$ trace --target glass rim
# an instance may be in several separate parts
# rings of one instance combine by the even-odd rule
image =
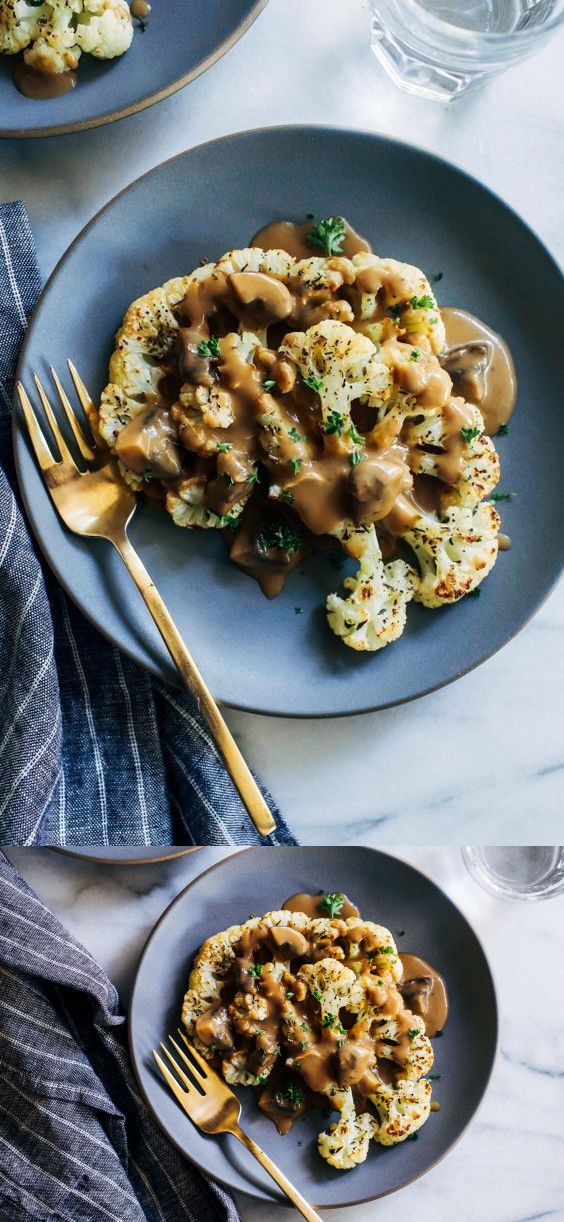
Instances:
[[[510,31],[477,31],[454,24],[443,18],[439,17],[423,7],[421,0],[402,0],[402,7],[413,12],[417,12],[418,18],[422,16],[430,32],[443,32],[453,39],[468,46],[469,38],[476,45],[499,45],[503,40],[512,39],[518,39],[523,42],[539,37],[556,28],[564,22],[564,4],[556,14],[541,25]],[[378,0],[370,0],[373,9],[378,7]]]

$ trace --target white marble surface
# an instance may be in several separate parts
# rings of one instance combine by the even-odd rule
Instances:
[[[169,101],[121,123],[80,135],[48,140],[0,142],[0,199],[23,197],[30,212],[43,272],[47,274],[85,221],[118,190],[153,165],[188,146],[238,129],[287,122],[331,123],[389,133],[426,146],[460,163],[504,196],[529,221],[558,256],[564,248],[561,220],[564,172],[562,60],[564,34],[557,36],[538,56],[494,81],[486,90],[448,110],[402,94],[393,87],[369,50],[369,12],[364,0],[272,0],[246,37],[212,70]],[[262,773],[302,841],[387,842],[423,838],[433,843],[466,839],[514,841],[560,838],[564,712],[563,589],[562,585],[523,633],[492,660],[450,688],[400,709],[338,722],[289,722],[233,713],[228,717],[251,763]],[[399,747],[409,739],[410,768],[398,767]],[[430,732],[441,746],[431,756],[428,747]]]
[[[458,848],[403,847],[390,849],[429,873],[462,908],[483,940],[498,984],[502,1018],[501,1052],[494,1078],[477,1121],[451,1154],[429,1174],[394,1197],[368,1205],[324,1213],[327,1222],[387,1222],[393,1216],[414,1217],[423,1222],[527,1222],[564,1220],[564,1037],[561,1023],[564,1006],[564,897],[536,904],[510,903],[488,897],[465,872]],[[196,874],[226,854],[226,850],[206,849],[170,863],[132,867],[101,867],[54,854],[48,850],[9,849],[10,858],[36,892],[103,965],[126,1001],[139,955],[147,935],[168,903]],[[289,1222],[297,1216],[293,1211],[263,1207],[241,1196],[239,1201],[243,1222]]]

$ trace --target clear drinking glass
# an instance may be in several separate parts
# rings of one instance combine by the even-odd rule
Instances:
[[[447,102],[482,84],[492,75],[502,71],[536,51],[550,35],[564,23],[564,0],[370,0],[372,11],[372,48],[391,78],[404,90],[430,99]]]
[[[461,851],[466,866],[473,878],[485,889],[498,898],[528,901],[546,899],[564,892],[564,846],[464,846]]]

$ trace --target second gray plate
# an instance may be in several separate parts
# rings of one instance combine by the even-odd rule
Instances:
[[[564,416],[561,407],[561,360],[558,345],[546,341],[547,325],[555,335],[564,323],[564,283],[555,263],[535,235],[497,196],[453,166],[419,149],[382,137],[350,131],[299,127],[259,130],[218,140],[194,149],[157,168],[119,195],[83,230],[51,277],[32,321],[20,364],[20,377],[31,389],[34,369],[49,382],[48,362],[63,372],[67,356],[73,358],[94,396],[104,387],[114,334],[129,303],[150,289],[235,246],[243,246],[268,219],[340,213],[371,240],[377,252],[417,264],[433,275],[443,274],[436,287],[440,304],[462,306],[486,321],[509,341],[516,363],[521,393],[509,435],[499,438],[503,489],[518,495],[502,505],[503,529],[513,538],[512,550],[503,554],[477,597],[436,612],[411,604],[406,632],[398,642],[374,655],[355,654],[332,635],[325,621],[324,598],[342,579],[321,556],[293,572],[281,597],[267,602],[254,581],[227,561],[223,542],[216,532],[181,531],[164,515],[141,507],[134,518],[132,537],[217,699],[236,707],[279,715],[320,716],[354,713],[394,705],[440,687],[484,661],[519,630],[544,599],[560,573],[564,552]],[[117,645],[162,678],[178,680],[162,641],[117,555],[104,542],[81,540],[65,531],[56,516],[16,416],[15,451],[21,490],[38,542],[58,578],[84,613]]]
[[[426,1173],[452,1148],[473,1119],[487,1089],[496,1056],[498,1023],[495,990],[483,948],[462,913],[431,880],[407,863],[379,851],[350,847],[255,849],[236,854],[201,875],[182,892],[162,916],[142,953],[130,1005],[130,1044],[135,1070],[148,1106],[168,1137],[191,1161],[228,1186],[267,1201],[284,1201],[270,1178],[233,1137],[205,1137],[186,1117],[157,1070],[150,1050],[179,1028],[181,1006],[193,957],[204,940],[220,930],[276,908],[292,893],[342,890],[359,906],[362,916],[390,928],[400,950],[417,953],[444,975],[449,995],[449,1015],[443,1038],[432,1041],[435,1054],[433,1096],[441,1105],[419,1132],[419,1138],[387,1149],[372,1142],[367,1161],[351,1171],[340,1172],[328,1166],[317,1153],[317,1134],[328,1123],[319,1111],[310,1111],[291,1133],[281,1139],[271,1122],[261,1113],[250,1091],[240,1091],[243,1110],[240,1122],[307,1199],[319,1208],[351,1205],[391,1193]]]

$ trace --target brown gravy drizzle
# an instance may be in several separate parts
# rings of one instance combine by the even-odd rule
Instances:
[[[147,22],[153,6],[146,0],[133,0],[130,6],[132,17],[133,17],[143,22]]]
[[[442,306],[441,313],[445,325],[447,340],[447,350],[441,359],[444,368],[448,371],[454,383],[455,391],[471,402],[477,405],[484,418],[487,434],[494,435],[510,419],[516,402],[517,382],[513,360],[506,342],[485,324],[463,309]]]
[[[58,74],[45,73],[32,66],[28,65],[21,57],[13,61],[11,70],[12,80],[15,86],[22,95],[33,100],[47,100],[62,96],[71,91],[77,85],[77,76],[73,70]]]
[[[244,1048],[248,1070],[257,1075],[269,1070],[265,1084],[252,1087],[260,1108],[276,1125],[281,1134],[287,1133],[295,1120],[311,1107],[328,1105],[323,1090],[333,1081],[353,1089],[355,1100],[361,1105],[381,1083],[392,1084],[409,1056],[414,1013],[422,1016],[429,1038],[442,1031],[447,1018],[448,1006],[445,982],[438,972],[417,956],[402,953],[403,979],[397,986],[381,979],[371,962],[371,953],[379,944],[372,930],[363,925],[348,931],[343,923],[340,939],[333,943],[324,933],[302,932],[285,925],[270,927],[261,924],[245,930],[235,949],[233,972],[222,988],[222,997],[211,1004],[196,1021],[196,1034],[215,1053],[228,1055],[236,1048]],[[397,1019],[398,1037],[395,1044],[378,1040],[378,1023],[366,1017],[355,1018],[344,1009],[329,1026],[321,1026],[320,1006],[298,976],[300,965],[330,957],[343,938],[361,945],[364,962],[363,978],[369,1000]],[[321,905],[324,894],[295,893],[283,903],[284,912],[301,912],[314,919],[330,915]],[[237,991],[260,996],[266,1003],[266,1017],[260,1019],[259,1033],[250,1024],[244,1007],[232,1005]],[[361,917],[358,908],[339,892],[342,903],[336,921]],[[282,980],[276,979],[267,963],[283,962]],[[295,1021],[282,1033],[290,999]]]
[[[179,327],[175,350],[164,364],[156,403],[181,444],[175,453],[184,465],[182,474],[203,487],[203,506],[228,520],[233,505],[245,504],[243,514],[226,534],[232,560],[257,579],[268,598],[279,594],[287,574],[346,518],[362,526],[376,522],[385,559],[398,552],[399,540],[424,512],[439,513],[446,493],[460,479],[467,444],[461,431],[474,427],[473,402],[479,405],[490,432],[508,420],[515,401],[516,385],[512,359],[504,342],[484,324],[460,309],[443,310],[448,346],[438,362],[424,336],[398,335],[383,305],[377,305],[374,320],[382,324],[386,355],[400,389],[423,405],[442,406],[447,428],[444,449],[434,455],[439,477],[424,474],[425,450],[403,442],[402,422],[392,415],[375,426],[360,403],[352,406],[352,422],[363,438],[362,461],[352,465],[348,438],[322,432],[317,393],[304,383],[293,364],[276,350],[286,333],[305,330],[322,319],[338,318],[360,332],[369,324],[355,319],[349,301],[351,273],[343,257],[370,251],[369,243],[346,223],[343,250],[330,264],[343,280],[337,295],[329,289],[307,287],[290,277],[286,283],[258,271],[217,272],[202,282],[193,281],[176,311]],[[321,253],[307,241],[313,224],[276,220],[259,231],[251,241],[263,249],[282,249],[298,259]],[[230,409],[232,422],[226,428],[185,408],[179,397],[181,384],[220,389]],[[139,425],[134,422],[121,433],[121,459],[137,473],[150,469],[159,478],[173,478],[172,461],[165,477],[152,462]],[[405,291],[404,275],[396,269],[367,268],[361,275],[360,290],[377,294],[385,283],[396,296]],[[252,330],[267,330],[267,340],[248,364],[238,351],[234,330],[239,322]],[[261,419],[270,415],[275,422],[276,450],[267,452]],[[269,486],[278,488],[277,498],[270,499],[257,483],[266,471]]]

